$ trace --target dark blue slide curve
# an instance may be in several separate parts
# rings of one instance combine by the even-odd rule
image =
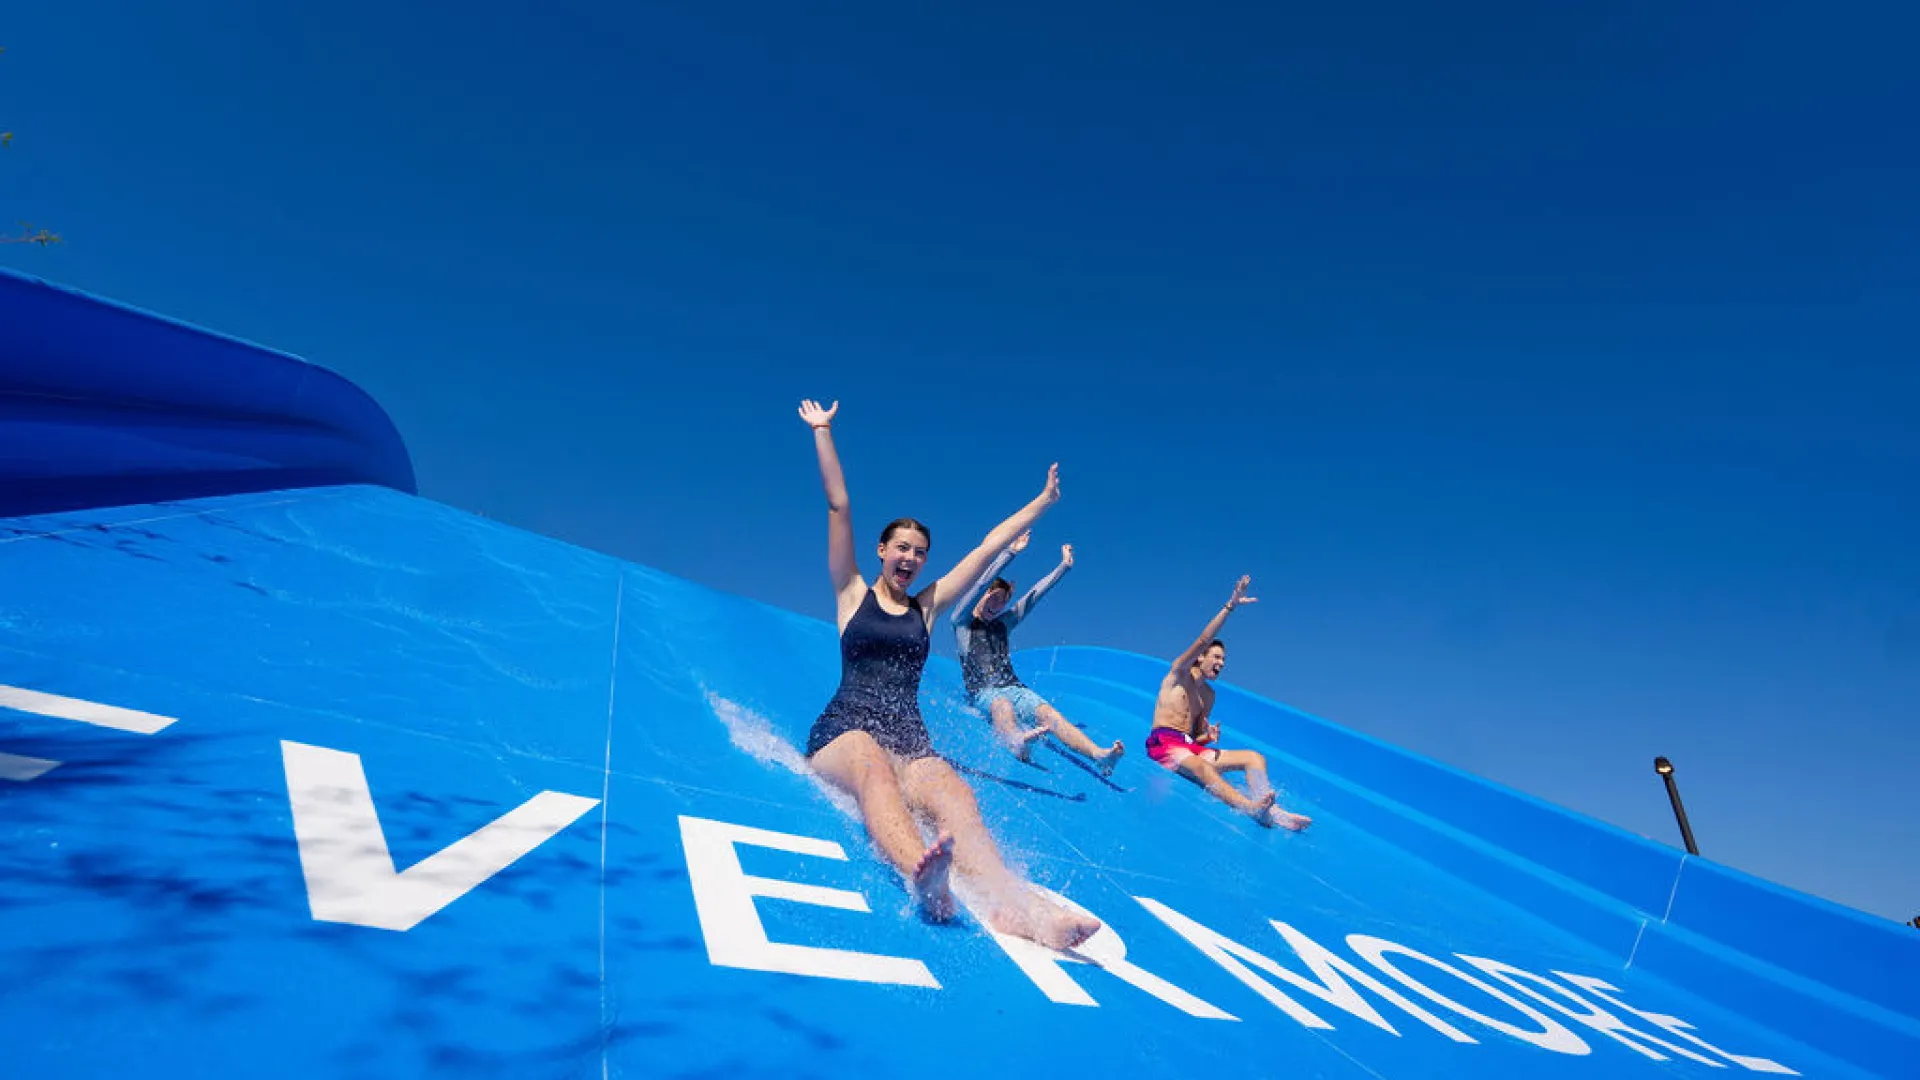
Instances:
[[[1227,686],[1216,715],[1270,762],[1286,802],[1315,818],[1306,834],[1261,829],[1151,763],[1141,746],[1161,661],[1089,647],[1017,655],[1022,677],[1099,740],[1126,739],[1130,751],[1110,780],[1050,744],[1024,764],[995,747],[947,660],[932,661],[921,699],[938,747],[970,780],[1008,858],[1034,883],[1100,916],[1107,929],[1071,955],[997,937],[968,914],[945,926],[923,922],[842,798],[812,779],[798,750],[839,674],[833,627],[419,499],[404,446],[380,407],[341,378],[293,358],[39,282],[0,275],[0,1062],[18,1077],[1233,1077],[1920,1077],[1920,935],[1653,843]]]

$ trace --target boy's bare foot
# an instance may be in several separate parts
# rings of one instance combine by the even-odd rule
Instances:
[[[1099,756],[1098,765],[1102,776],[1110,776],[1125,751],[1124,743],[1120,740],[1115,740],[1107,752]]]
[[[956,912],[957,904],[950,888],[948,879],[952,863],[954,840],[951,834],[942,832],[923,854],[912,875],[912,889],[922,910],[929,919],[940,922],[951,920]]]
[[[1018,732],[1010,744],[1010,748],[1017,759],[1026,762],[1031,762],[1032,745],[1047,734],[1049,730],[1044,724],[1033,728]]]
[[[1294,831],[1305,831],[1310,825],[1312,821],[1309,817],[1282,810],[1274,806],[1269,812],[1269,817],[1273,824]]]

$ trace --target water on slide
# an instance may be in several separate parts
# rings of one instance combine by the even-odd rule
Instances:
[[[30,279],[0,272],[0,1034],[7,1076],[563,1077],[1192,1075],[1360,1078],[1744,1075],[1920,1077],[1920,935],[1635,837],[1224,685],[1217,713],[1237,743],[1266,753],[1287,805],[1316,819],[1306,834],[1263,829],[1151,763],[1142,746],[1162,661],[1089,647],[1018,653],[1021,674],[1097,740],[1127,739],[1130,751],[1110,778],[1049,742],[1024,764],[997,747],[946,659],[931,661],[921,697],[936,745],[969,781],[1006,856],[1030,882],[1098,915],[1108,928],[1069,956],[995,936],[971,916],[930,925],[868,842],[850,801],[813,778],[798,750],[839,674],[833,626],[417,499],[404,443],[377,404],[347,381],[297,359]]]
[[[877,858],[846,800],[811,778],[797,749],[838,676],[833,627],[377,487],[332,487],[70,512],[9,520],[0,534],[4,749],[17,775],[0,790],[0,953],[11,976],[0,1005],[18,1075],[517,1075],[1046,1075],[1069,1071],[1338,1077],[1633,1076],[1756,1070],[1826,1076],[1872,1075],[1815,1031],[1768,1030],[1715,992],[1633,966],[1648,919],[1467,835],[1427,807],[1340,776],[1341,760],[1312,759],[1311,721],[1228,686],[1218,708],[1244,743],[1269,754],[1284,800],[1317,820],[1304,835],[1260,828],[1156,767],[1141,750],[1155,668],[1149,659],[1078,648],[1019,653],[1022,674],[1097,739],[1126,738],[1131,751],[1110,779],[1050,742],[1026,765],[996,747],[945,659],[931,663],[922,701],[937,744],[968,778],[1009,859],[1032,881],[1101,916],[1110,929],[1073,957],[997,939],[970,916],[940,927],[918,919],[898,877]],[[1604,827],[1568,817],[1570,844]]]

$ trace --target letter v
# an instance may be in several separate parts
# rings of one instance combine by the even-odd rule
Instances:
[[[401,931],[409,930],[524,856],[598,804],[599,800],[544,790],[516,808],[406,870],[398,871],[387,846],[359,755],[290,741],[281,741],[295,833],[313,919]]]

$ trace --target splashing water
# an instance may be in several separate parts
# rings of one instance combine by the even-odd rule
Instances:
[[[733,746],[759,761],[782,768],[806,780],[833,806],[850,820],[857,823],[862,821],[856,801],[851,795],[831,785],[809,767],[802,752],[779,733],[768,719],[752,709],[702,687],[709,708],[725,727]],[[910,915],[914,904],[903,882],[893,906],[895,915],[903,918]],[[884,861],[884,855],[876,848],[869,848],[869,856]]]
[[[800,750],[781,735],[767,718],[747,707],[702,687],[708,706],[725,727],[733,746],[758,760],[780,767],[809,781],[838,810],[855,820],[859,820],[858,806],[852,796],[828,783],[810,768]]]
[[[702,687],[707,706],[725,727],[733,746],[758,760],[806,779],[822,796],[851,821],[862,822],[857,802],[851,795],[830,784],[811,769],[801,751],[775,728],[770,720],[749,707]],[[990,926],[986,913],[1003,900],[956,873],[950,883],[956,897],[983,928]],[[1001,855],[1017,879],[1025,883],[1028,871],[1018,851],[1006,850]],[[897,913],[905,917],[912,909],[912,901],[903,881]],[[869,855],[884,862],[884,854],[877,848],[870,848]],[[931,838],[922,822],[922,840],[931,843]]]

